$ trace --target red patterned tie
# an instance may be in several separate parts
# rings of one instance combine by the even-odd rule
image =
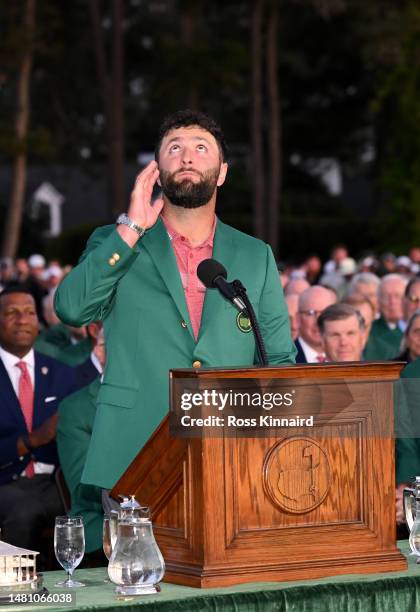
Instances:
[[[326,356],[322,354],[318,354],[316,357],[316,360],[321,363],[325,363],[326,361]]]
[[[34,394],[32,382],[28,371],[27,364],[20,360],[16,365],[21,371],[18,390],[18,397],[28,431],[28,433],[32,431],[33,412],[34,400]],[[26,466],[25,471],[27,477],[31,479],[34,475],[34,462],[30,460],[30,463]]]

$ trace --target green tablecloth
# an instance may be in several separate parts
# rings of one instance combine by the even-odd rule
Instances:
[[[84,610],[113,611],[123,607],[125,612],[131,612],[138,608],[140,612],[151,610],[173,612],[208,611],[212,610],[251,612],[257,611],[318,612],[400,612],[420,610],[420,565],[416,565],[414,556],[409,556],[408,542],[399,542],[402,552],[407,556],[409,565],[407,571],[376,574],[338,576],[307,581],[252,583],[223,588],[199,589],[162,583],[160,594],[133,598],[118,599],[114,591],[114,585],[103,581],[107,577],[105,568],[85,569],[77,569],[74,577],[86,583],[86,587],[75,589],[76,597],[75,605],[60,606],[54,605],[35,605],[7,606],[4,611],[27,610],[73,612]],[[60,591],[52,585],[64,577],[64,572],[46,572],[43,582],[51,593]]]

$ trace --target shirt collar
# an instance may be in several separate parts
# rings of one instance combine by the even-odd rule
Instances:
[[[384,318],[384,320],[388,328],[392,331],[398,328],[400,331],[404,332],[406,328],[407,325],[405,321],[403,320],[399,320],[398,322],[394,323],[387,322]]]
[[[317,351],[312,348],[307,342],[303,340],[303,338],[299,336],[299,341],[306,358],[308,363],[317,361],[317,356],[320,355],[325,356],[325,352],[321,351]]]
[[[184,239],[189,246],[191,246],[189,240],[174,230],[170,225],[163,215],[160,216],[163,222],[168,235],[171,242],[176,242],[182,239]],[[214,237],[216,226],[217,218],[215,214],[212,227],[210,234],[206,240],[201,244],[193,248],[198,248],[208,246],[213,247]]]
[[[27,365],[29,367],[33,370],[35,364],[34,351],[32,348],[24,357],[20,358],[13,354],[0,347],[0,356],[6,368],[8,367],[10,368],[16,365],[20,361],[24,361]]]
[[[92,351],[90,357],[91,361],[98,372],[100,374],[104,373],[103,372],[103,369],[101,364],[94,351]]]

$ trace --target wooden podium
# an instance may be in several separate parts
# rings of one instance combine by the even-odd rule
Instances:
[[[112,490],[111,496],[134,494],[140,502],[151,507],[155,534],[166,563],[165,581],[197,587],[216,587],[245,582],[306,579],[337,574],[393,571],[405,569],[407,564],[396,546],[394,441],[392,434],[394,417],[392,383],[398,378],[402,363],[357,363],[226,370],[171,370],[171,389],[177,379],[195,379],[198,384],[205,384],[206,379],[258,379],[262,385],[275,379],[319,382],[319,409],[311,435],[299,434],[299,430],[281,428],[280,435],[268,437],[208,437],[189,439],[170,436],[168,417],[163,421]],[[336,412],[331,402],[322,400],[323,384],[348,384],[350,400]],[[317,427],[324,427],[325,435],[317,433]],[[309,455],[313,464],[304,463]]]

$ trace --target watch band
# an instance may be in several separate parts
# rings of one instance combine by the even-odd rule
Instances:
[[[116,223],[117,225],[122,224],[127,226],[136,232],[140,238],[144,235],[146,230],[137,224],[131,219],[130,219],[126,213],[123,213],[118,216]]]

